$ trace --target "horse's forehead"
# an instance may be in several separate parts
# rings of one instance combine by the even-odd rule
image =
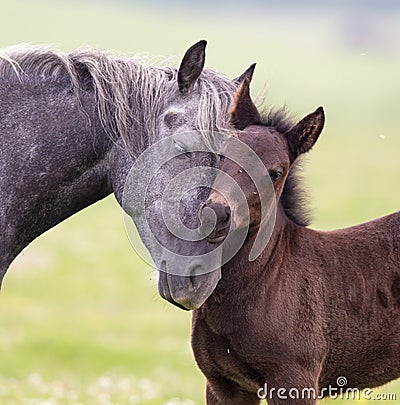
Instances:
[[[171,108],[184,112],[188,109],[191,108],[199,108],[200,93],[197,91],[192,91],[190,94],[186,95],[176,94],[172,97],[167,105]]]

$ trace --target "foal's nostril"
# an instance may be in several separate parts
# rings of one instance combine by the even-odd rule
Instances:
[[[216,202],[211,200],[207,200],[200,208],[199,214],[200,224],[200,232],[205,235],[208,241],[213,243],[217,240],[220,241],[221,237],[225,237],[229,230],[231,218],[231,210],[229,205]],[[212,214],[211,216],[210,211]]]
[[[216,227],[217,229],[223,227],[229,222],[231,214],[231,211],[229,206],[218,203],[215,203],[208,206],[213,209],[216,216]]]
[[[225,209],[225,218],[223,222],[224,223],[228,222],[229,220],[231,215],[231,211],[229,206],[226,206]]]

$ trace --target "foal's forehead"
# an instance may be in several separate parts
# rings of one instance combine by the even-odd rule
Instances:
[[[287,148],[288,146],[286,137],[280,133],[272,127],[257,125],[247,126],[243,131],[241,131],[238,136],[238,139],[246,144],[254,151],[258,154],[265,152],[273,153],[274,152],[287,152]]]

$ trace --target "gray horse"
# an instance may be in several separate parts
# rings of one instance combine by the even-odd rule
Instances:
[[[44,47],[15,47],[0,52],[0,286],[8,267],[21,250],[37,237],[68,217],[112,193],[121,205],[126,177],[138,156],[158,140],[186,131],[219,131],[227,126],[229,109],[238,81],[229,79],[219,73],[204,68],[206,41],[200,41],[188,49],[178,69],[168,67],[148,66],[138,59],[117,57],[91,49],[81,49],[71,53],[63,53]],[[159,171],[157,185],[148,195],[148,207],[156,207],[162,193],[162,186],[168,183],[176,171],[198,164],[213,166],[212,154],[189,154],[182,152],[187,158],[173,159]],[[200,195],[207,197],[204,190],[191,190],[184,198],[198,201]],[[185,217],[188,223],[196,223],[197,208]],[[173,243],[174,237],[163,229],[163,243]],[[155,210],[149,219],[159,228],[159,212]],[[140,227],[140,214],[137,220],[140,235],[145,243],[149,236]],[[151,252],[156,262],[159,253]]]

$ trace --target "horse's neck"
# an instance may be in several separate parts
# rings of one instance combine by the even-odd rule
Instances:
[[[19,252],[35,238],[69,216],[109,194],[111,190],[108,179],[108,158],[110,145],[95,117],[91,117],[94,130],[90,129],[90,125],[73,93],[68,91],[68,84],[57,83],[37,88],[13,88],[0,92],[0,183],[2,192],[0,198],[0,284],[8,265]],[[89,96],[85,101],[87,111],[96,111]]]

